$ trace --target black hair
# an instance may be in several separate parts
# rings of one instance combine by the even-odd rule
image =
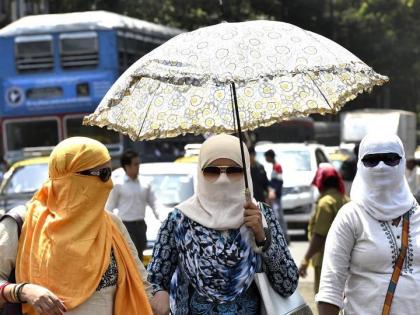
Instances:
[[[274,151],[270,149],[271,150],[269,150],[264,153],[265,157],[275,158],[273,157],[275,157],[275,153]]]
[[[338,189],[339,187],[339,182],[338,178],[334,176],[330,176],[330,177],[325,178],[322,184],[323,184],[324,189],[330,188],[334,188]]]
[[[130,165],[131,165],[132,159],[138,157],[139,157],[139,155],[136,151],[129,149],[128,149],[124,151],[120,159],[121,166],[125,169],[125,166]]]
[[[248,152],[249,150],[249,154],[254,155],[256,154],[255,148],[256,147],[252,146],[250,148],[249,146]]]
[[[355,154],[356,158],[358,158],[359,149],[360,147],[360,143],[356,143],[353,149],[353,153]]]

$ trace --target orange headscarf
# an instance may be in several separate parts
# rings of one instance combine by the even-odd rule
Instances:
[[[37,284],[46,287],[63,300],[68,309],[72,309],[87,301],[95,291],[110,262],[111,249],[112,247],[118,266],[118,280],[114,306],[114,314],[152,314],[142,282],[141,278],[127,243],[118,228],[103,209],[112,186],[112,181],[102,182],[98,177],[81,175],[76,172],[94,168],[109,161],[110,157],[107,148],[96,140],[82,137],[73,137],[65,140],[58,144],[51,154],[49,161],[49,179],[34,196],[28,204],[28,210],[19,243],[16,265],[16,275],[17,281]],[[37,314],[30,306],[25,304],[24,311],[30,314]]]

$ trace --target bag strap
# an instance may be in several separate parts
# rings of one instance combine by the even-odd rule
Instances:
[[[399,279],[401,271],[404,261],[408,247],[409,220],[409,210],[403,216],[402,236],[400,253],[396,262],[394,268],[388,288],[383,306],[382,315],[389,315],[393,298],[397,283]]]

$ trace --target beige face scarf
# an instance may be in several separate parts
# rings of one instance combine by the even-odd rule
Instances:
[[[177,208],[186,216],[192,220],[206,227],[219,230],[236,229],[240,227],[243,223],[245,196],[245,186],[243,178],[237,180],[231,181],[226,174],[221,174],[216,181],[210,182],[203,176],[202,169],[218,159],[223,158],[230,159],[240,166],[243,166],[238,138],[230,135],[223,134],[212,137],[206,140],[201,147],[197,172],[197,183],[196,192],[192,197],[178,205]],[[243,143],[245,156],[246,170],[251,196],[253,195],[252,188],[252,182],[250,174],[250,162],[248,150]]]
[[[352,201],[356,202],[359,206],[377,220],[384,221],[388,221],[399,217],[412,208],[416,203],[415,199],[410,191],[405,175],[406,160],[402,142],[398,136],[384,133],[386,134],[369,134],[365,136],[361,142],[359,150],[358,168],[357,173],[353,182],[350,194]],[[365,167],[361,160],[365,155],[377,153],[398,153],[402,158],[399,164],[395,166],[388,166],[382,161],[377,165],[373,167]]]

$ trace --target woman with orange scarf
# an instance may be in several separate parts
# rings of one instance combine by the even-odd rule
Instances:
[[[49,180],[44,184],[27,205],[27,211],[19,242],[16,260],[16,276],[17,284],[3,284],[1,290],[3,300],[11,302],[28,302],[23,305],[24,314],[99,314],[152,314],[150,306],[133,253],[133,246],[121,222],[113,215],[103,209],[112,185],[109,153],[105,146],[95,140],[82,137],[73,137],[65,140],[58,144],[51,154],[49,161]]]

